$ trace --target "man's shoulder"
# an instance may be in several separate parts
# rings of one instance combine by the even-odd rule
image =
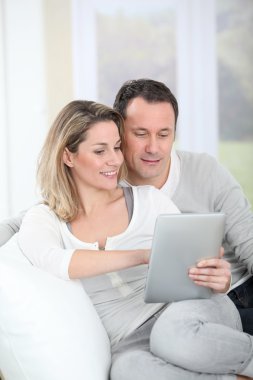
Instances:
[[[192,170],[196,171],[201,170],[199,171],[205,170],[203,171],[209,170],[212,168],[216,168],[221,167],[216,158],[207,153],[200,153],[188,151],[178,150],[176,150],[176,153],[178,157],[179,157],[181,170],[185,171],[186,170],[191,172]]]
[[[206,162],[204,161],[211,162],[217,162],[216,158],[215,158],[209,154],[204,152],[198,153],[200,152],[196,152],[181,150],[176,150],[176,153],[180,159],[181,160],[201,162]]]
[[[173,198],[185,197],[188,193],[188,197],[192,199],[193,195],[198,199],[205,197],[205,199],[213,199],[221,194],[231,191],[232,187],[238,186],[237,182],[229,171],[223,165],[218,162],[216,158],[206,153],[198,153],[178,150],[177,152],[180,162],[180,177],[178,185]]]

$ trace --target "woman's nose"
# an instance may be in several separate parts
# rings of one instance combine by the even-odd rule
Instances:
[[[122,164],[123,160],[123,156],[122,152],[117,150],[118,151],[115,151],[111,152],[110,156],[108,160],[108,164],[111,165],[115,165],[120,166]]]

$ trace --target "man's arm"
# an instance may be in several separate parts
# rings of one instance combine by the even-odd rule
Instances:
[[[253,214],[249,204],[239,184],[231,174],[213,158],[205,154],[201,154],[179,151],[181,166],[180,182],[172,199],[182,212],[213,212],[222,212],[226,214],[225,237],[222,245],[225,250],[224,258],[230,262],[232,271],[232,281],[233,285],[249,273],[253,274]]]
[[[26,211],[23,211],[16,217],[8,219],[3,220],[0,224],[0,246],[4,245],[15,233],[19,231],[23,216],[24,216],[25,212]]]

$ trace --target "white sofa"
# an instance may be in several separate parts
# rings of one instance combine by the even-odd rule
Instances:
[[[107,380],[111,361],[110,346],[108,336],[89,298],[84,291],[80,281],[64,281],[34,267],[17,249],[16,237],[14,236],[6,245],[0,248],[0,379],[5,380]]]

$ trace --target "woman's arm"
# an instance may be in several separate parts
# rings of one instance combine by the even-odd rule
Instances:
[[[30,261],[34,265],[63,279],[88,277],[119,270],[138,265],[148,263],[149,250],[137,250],[101,251],[86,249],[81,249],[80,244],[70,241],[64,234],[61,227],[61,223],[53,212],[43,205],[39,205],[34,207],[28,211],[23,220],[18,236],[18,243],[23,253]],[[64,237],[69,243],[64,244]]]
[[[148,263],[150,250],[138,249],[140,250],[127,250],[101,251],[83,250],[81,249],[74,252],[71,258],[69,266],[69,276],[71,279],[94,276],[120,270],[125,269],[130,267]]]

